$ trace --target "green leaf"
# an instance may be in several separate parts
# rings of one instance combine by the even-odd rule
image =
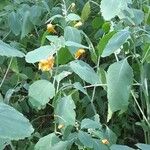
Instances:
[[[8,23],[12,32],[16,35],[16,36],[20,34],[21,30],[21,19],[19,15],[20,14],[14,13],[16,12],[11,12],[8,16]]]
[[[57,54],[58,60],[58,64],[62,64],[60,65],[66,64],[72,60],[73,58],[73,57],[67,48],[61,48],[58,52],[58,56]]]
[[[50,56],[51,56],[56,53],[56,49],[55,46],[51,45],[53,46],[47,45],[46,46],[42,46],[32,51],[27,53],[25,58],[26,62],[31,63],[35,63],[40,61],[41,60],[46,59]]]
[[[56,46],[62,48],[60,47],[65,47],[65,41],[64,37],[60,36],[60,37],[54,35],[50,35],[45,37]]]
[[[131,67],[129,65],[126,58],[124,60],[113,63],[109,68],[107,73],[107,84],[108,92],[107,90],[108,98],[108,104],[111,112],[115,112],[116,111],[121,110],[121,113],[122,112],[126,111],[129,102],[128,101],[131,87],[133,79],[133,71]]]
[[[103,16],[105,20],[110,20],[116,16],[120,14],[121,11],[126,9],[128,4],[128,3],[132,3],[132,1],[130,0],[102,0],[101,2],[100,9],[101,7],[102,16]]]
[[[102,54],[102,57],[105,57],[110,55],[120,48],[126,41],[129,37],[130,36],[130,32],[126,29],[122,30],[113,35],[110,39],[105,47],[105,48]]]
[[[68,26],[66,28],[65,26],[64,33],[64,37],[66,41],[69,41],[81,44],[81,35],[79,30],[75,28]],[[73,46],[71,46],[70,45],[69,50],[71,53],[72,54],[74,54],[78,48]]]
[[[100,140],[96,139],[93,139],[93,146],[94,150],[110,150],[108,146],[101,143]]]
[[[81,19],[79,16],[73,13],[69,13],[71,14],[68,14],[67,19],[66,17],[67,21],[77,21]]]
[[[87,133],[80,130],[78,133],[78,137],[82,144],[87,147],[89,148],[93,148],[93,140],[91,136],[92,135],[87,134]]]
[[[80,60],[77,60],[70,62],[70,66],[73,71],[82,79],[87,82],[91,84],[98,84],[100,83],[100,79],[99,77],[93,69],[94,68],[92,68],[86,63]]]
[[[137,143],[136,146],[142,150],[150,150],[150,144]]]
[[[87,119],[83,119],[81,123],[81,129],[87,129],[92,128],[93,129],[97,129],[101,128],[101,124],[100,124],[97,122],[93,120],[86,118]]]
[[[112,32],[110,32],[102,37],[102,40],[101,38],[97,46],[98,52],[99,56],[100,55],[104,52],[103,51],[105,48],[107,44],[110,39],[115,33],[113,30]]]
[[[41,138],[39,140],[36,144],[35,146],[35,150],[51,150],[54,146],[56,144],[61,140],[53,133],[49,134],[48,135]]]
[[[90,2],[87,2],[84,6],[82,11],[81,14],[81,18],[82,22],[85,22],[88,18],[91,12]]]
[[[12,107],[3,103],[0,103],[0,121],[1,119],[0,128],[0,138],[5,139],[11,140],[15,140],[24,139],[26,137],[30,137],[34,130],[31,124],[30,124],[28,119],[27,119],[19,112]]]
[[[11,140],[5,139],[0,138],[0,150],[4,150],[4,149],[6,146],[7,145],[11,142],[9,141]]]
[[[62,72],[54,77],[55,79],[58,83],[63,79],[71,74],[72,74],[72,72],[66,71],[62,71]]]
[[[84,88],[79,82],[75,82],[73,85],[75,89],[79,90],[80,91],[86,95],[88,95],[86,90]]]
[[[34,5],[36,6],[32,6],[30,12],[30,18],[29,18],[32,23],[32,24],[37,25],[38,25],[39,22],[40,24],[40,20],[42,11],[42,7],[38,6]]]
[[[24,57],[24,53],[23,53],[20,51],[12,47],[8,44],[7,44],[0,40],[0,54],[1,56],[12,57]]]
[[[113,145],[109,148],[112,150],[122,150],[120,149],[125,150],[135,150],[127,146],[121,145]],[[142,149],[145,150],[147,149]]]
[[[52,83],[46,80],[39,80],[35,82],[31,85],[30,84],[29,90],[29,94],[28,94],[31,99],[29,99],[30,103],[37,108],[40,109],[43,107],[41,106],[45,106],[49,101],[51,99],[55,96],[55,89]]]
[[[26,11],[23,17],[22,31],[21,35],[21,39],[23,39],[29,32],[30,34],[30,32],[32,28],[32,23],[30,21],[30,17],[29,19],[30,15],[30,12],[28,11]]]
[[[76,115],[74,109],[75,109],[75,105],[73,100],[72,100],[71,96],[67,96],[62,98],[58,101],[57,106],[55,111],[56,117],[57,118],[60,125],[64,125],[66,127],[70,125],[74,126],[75,124],[75,119]]]
[[[70,41],[66,41],[65,44],[67,46],[73,46],[78,48],[82,48],[89,49],[89,47],[87,47],[81,44],[74,42]]]

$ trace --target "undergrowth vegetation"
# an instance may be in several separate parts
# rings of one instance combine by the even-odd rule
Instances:
[[[60,0],[1,0],[0,5],[0,109],[0,150],[6,149],[19,150],[122,150],[132,150],[136,149],[145,150],[150,150],[150,63],[150,0],[144,0]]]

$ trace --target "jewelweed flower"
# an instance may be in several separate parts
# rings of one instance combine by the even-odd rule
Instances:
[[[58,129],[61,129],[65,127],[63,126],[65,125],[61,124],[59,126],[58,124]]]
[[[80,21],[79,21],[73,26],[77,28],[83,25],[84,24]]]
[[[72,11],[75,7],[75,3],[72,3],[71,5],[71,9]]]
[[[44,71],[49,71],[53,68],[54,62],[54,57],[53,56],[49,56],[48,58],[40,61],[38,65],[38,69]]]
[[[57,33],[55,29],[55,26],[50,23],[48,24],[47,25],[47,31],[50,33]]]
[[[110,143],[109,142],[107,139],[102,139],[102,143],[106,145]]]
[[[75,54],[75,58],[78,59],[85,53],[85,50],[81,48],[77,50]]]

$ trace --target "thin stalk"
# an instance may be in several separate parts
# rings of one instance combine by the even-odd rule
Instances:
[[[1,88],[5,80],[11,66],[13,58],[11,58],[8,66],[3,78],[0,84],[0,88]]]
[[[94,87],[91,100],[91,104],[93,108],[95,114],[97,114],[96,111],[95,107],[93,101],[94,103],[94,99],[96,90],[96,86],[94,86]],[[100,61],[100,56],[99,56],[96,68],[97,68],[97,72],[98,72]]]
[[[150,129],[150,124],[143,111],[141,107],[138,102],[138,101],[135,96],[132,90],[131,93],[134,100],[137,105],[137,106],[139,109],[143,117],[143,118],[147,124]]]

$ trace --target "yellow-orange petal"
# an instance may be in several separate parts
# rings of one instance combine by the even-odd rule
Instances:
[[[55,26],[50,23],[48,24],[47,25],[47,31],[50,33],[57,33],[55,29]]]
[[[110,142],[106,139],[102,139],[102,143],[106,145],[110,144],[108,143]]]
[[[64,124],[59,124],[58,127],[58,129],[60,129],[64,128]]]
[[[82,49],[78,49],[75,54],[75,58],[77,59],[81,57],[85,52],[85,50],[81,48]]]
[[[80,21],[78,22],[73,26],[77,28],[83,25],[84,24]]]
[[[54,57],[52,56],[48,57],[47,59],[43,60],[40,61],[38,65],[38,69],[42,71],[49,71],[53,68],[54,62]]]

